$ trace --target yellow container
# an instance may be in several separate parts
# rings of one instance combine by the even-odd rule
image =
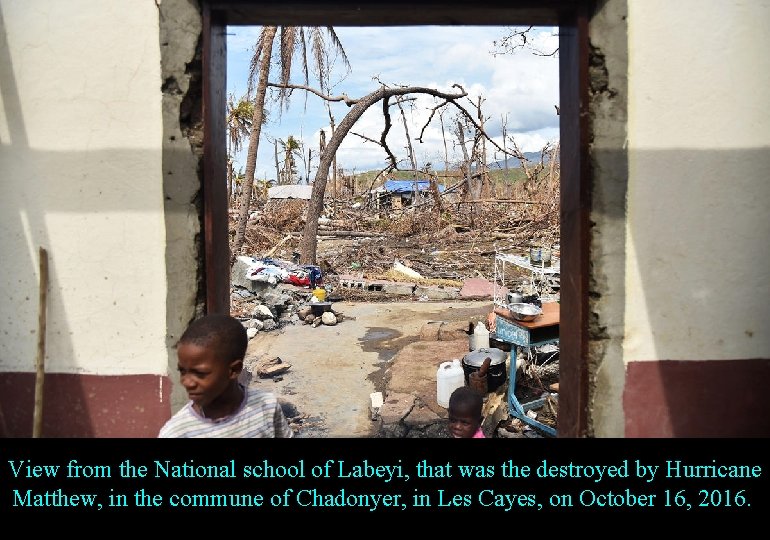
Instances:
[[[324,288],[318,287],[313,290],[312,294],[316,297],[318,301],[322,302],[325,301],[326,295],[326,291]]]

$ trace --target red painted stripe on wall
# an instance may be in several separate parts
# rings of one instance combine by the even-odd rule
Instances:
[[[161,426],[171,415],[170,395],[172,386],[169,377],[156,375],[136,375],[108,376],[51,373],[45,375],[44,388],[42,437],[156,437]],[[0,435],[8,437],[32,437],[35,373],[10,373],[0,373]]]
[[[637,361],[628,363],[623,398],[626,437],[770,437],[770,359],[743,359],[741,360]]]

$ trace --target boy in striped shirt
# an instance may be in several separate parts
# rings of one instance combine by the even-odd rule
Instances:
[[[246,330],[238,320],[228,315],[212,314],[193,321],[181,337],[177,347],[178,367],[181,383],[187,391],[190,401],[166,422],[159,432],[159,438],[189,438],[194,437],[213,438],[227,438],[294,437],[275,394],[239,384],[238,377],[242,370],[248,341]]]

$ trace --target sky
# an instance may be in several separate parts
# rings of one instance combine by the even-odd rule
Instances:
[[[469,94],[459,102],[471,113],[476,114],[470,101],[482,96],[486,132],[502,147],[502,118],[507,116],[507,131],[523,151],[539,151],[547,142],[558,140],[560,123],[555,108],[559,103],[558,56],[538,56],[527,48],[508,55],[493,55],[493,42],[506,34],[507,27],[437,26],[407,27],[335,27],[336,32],[347,54],[351,68],[348,73],[341,60],[335,60],[331,78],[332,95],[346,94],[353,98],[359,98],[379,88],[377,79],[390,86],[424,86],[454,93],[453,84],[460,84]],[[311,181],[317,169],[320,131],[325,129],[327,141],[331,137],[328,114],[321,98],[297,89],[291,97],[289,108],[281,113],[268,92],[269,122],[263,126],[256,171],[256,178],[275,178],[274,139],[286,140],[290,134],[312,151]],[[437,169],[444,168],[444,144],[437,114],[425,132],[422,144],[415,140],[437,102],[433,97],[421,95],[405,109],[418,168],[429,162]],[[261,27],[227,27],[227,90],[237,99],[246,93],[249,63]],[[348,174],[382,169],[388,164],[383,148],[350,133],[337,153],[338,166]],[[398,107],[391,107],[392,126],[386,142],[399,160],[399,168],[409,169],[404,128]],[[356,123],[351,131],[379,141],[384,124],[381,107],[379,103],[371,107]],[[534,28],[530,37],[541,51],[553,51],[558,45],[557,28]],[[460,162],[463,151],[447,130],[447,144],[450,162]],[[338,126],[349,108],[344,103],[331,103],[332,111]],[[246,140],[243,150],[235,156],[236,169],[245,168]],[[292,83],[304,84],[297,56]],[[445,131],[456,114],[451,106],[444,115]],[[503,158],[494,154],[492,145],[487,142],[488,162]],[[319,88],[311,69],[310,86]],[[299,162],[299,173],[304,176],[304,166]],[[271,82],[277,82],[277,75],[271,75]]]

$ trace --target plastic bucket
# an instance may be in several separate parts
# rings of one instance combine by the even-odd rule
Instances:
[[[317,287],[313,290],[312,295],[317,298],[318,301],[321,302],[325,301],[326,296],[326,292],[325,288]]]

